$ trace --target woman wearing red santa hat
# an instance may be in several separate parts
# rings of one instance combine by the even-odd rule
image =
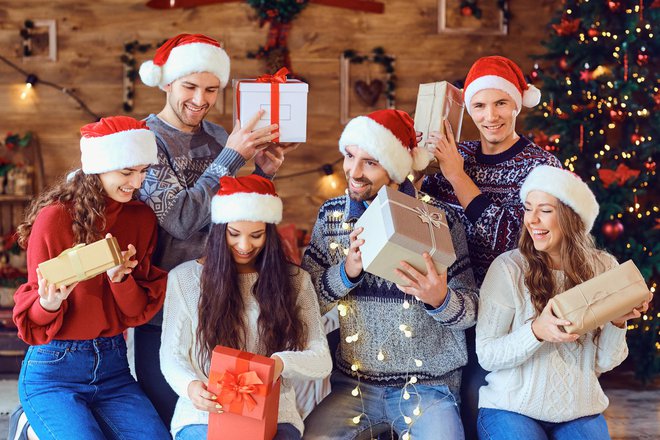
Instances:
[[[588,186],[570,171],[548,166],[538,166],[529,175],[519,191],[525,209],[523,226],[518,249],[504,253],[495,259],[488,271],[480,291],[479,317],[476,328],[476,349],[480,364],[490,372],[486,378],[488,384],[480,388],[478,426],[479,438],[493,440],[572,440],[576,439],[603,440],[610,438],[602,412],[607,408],[608,400],[598,382],[599,375],[618,366],[627,357],[626,320],[639,317],[648,307],[648,303],[582,336],[563,332],[561,327],[571,323],[553,315],[549,301],[553,296],[618,265],[613,256],[596,248],[589,234],[599,210],[598,203]]]
[[[150,263],[156,240],[156,218],[151,209],[134,199],[134,192],[141,186],[147,167],[157,161],[156,139],[144,123],[129,117],[117,116],[102,119],[81,129],[82,168],[40,195],[29,207],[25,220],[18,228],[19,243],[28,251],[28,281],[16,291],[13,315],[20,337],[31,346],[24,359],[19,379],[19,398],[32,427],[40,439],[168,439],[168,433],[150,402],[130,374],[123,335],[124,329],[148,322],[163,304],[167,274]],[[39,264],[57,256],[63,251],[79,243],[88,244],[114,235],[122,249],[123,263],[94,278],[67,286],[56,286],[47,282],[37,268]]]
[[[332,362],[321,322],[317,297],[308,272],[287,262],[276,228],[282,217],[282,204],[271,181],[256,175],[242,177],[221,177],[219,191],[212,201],[212,225],[204,258],[181,264],[170,272],[164,309],[163,332],[160,352],[161,368],[165,378],[179,396],[171,426],[172,436],[178,440],[207,438],[209,412],[223,412],[215,396],[207,388],[211,352],[217,344],[271,357],[275,360],[275,378],[282,377],[276,440],[300,439],[304,428],[302,419],[295,406],[296,398],[291,379],[321,379],[330,373]]]

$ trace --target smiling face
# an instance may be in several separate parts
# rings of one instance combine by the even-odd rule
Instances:
[[[135,167],[125,168],[121,170],[112,171],[99,174],[100,179],[103,187],[104,193],[109,197],[117,202],[124,203],[131,201],[133,196],[134,191],[140,188],[145,178],[148,165],[141,165]]]
[[[227,223],[226,234],[226,240],[234,261],[237,265],[240,271],[254,271],[256,258],[265,246],[266,240],[266,222],[239,221]]]
[[[197,129],[206,115],[215,104],[220,88],[220,81],[214,74],[207,72],[200,72],[181,77],[165,87],[167,94],[167,104],[159,116],[171,125],[182,131],[191,132]]]
[[[348,194],[351,200],[358,201],[368,201],[373,200],[376,196],[378,191],[382,186],[391,184],[393,182],[388,173],[379,162],[356,145],[346,145],[345,150],[343,168],[348,185]]]
[[[558,207],[560,203],[557,198],[542,191],[535,190],[528,193],[525,203],[524,224],[526,229],[533,241],[534,247],[537,251],[547,253],[550,257],[555,268],[561,267],[561,261],[560,254],[561,246],[564,236],[559,223]]]
[[[476,93],[472,98],[470,102],[470,106],[471,116],[480,133],[480,137],[482,146],[482,151],[486,154],[497,154],[502,152],[509,148],[517,141],[518,137],[515,131],[515,123],[518,112],[516,104],[509,94],[497,89],[485,89]]]

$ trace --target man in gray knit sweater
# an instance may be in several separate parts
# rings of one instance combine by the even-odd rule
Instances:
[[[348,194],[329,200],[321,207],[309,247],[303,259],[303,266],[312,276],[323,309],[338,304],[341,336],[336,356],[337,371],[332,375],[332,392],[306,419],[305,439],[353,439],[365,434],[376,436],[375,425],[390,426],[403,439],[463,439],[463,432],[458,409],[458,395],[462,367],[467,361],[464,330],[475,324],[478,295],[468,256],[464,228],[451,207],[415,192],[413,184],[405,178],[414,169],[422,169],[428,162],[428,156],[418,148],[412,119],[406,113],[395,110],[382,110],[349,121],[338,143],[344,156],[344,170],[348,183]],[[398,272],[403,281],[398,285],[363,271],[360,253],[362,229],[353,230],[354,224],[383,185],[387,185],[442,209],[446,212],[457,260],[445,273],[437,273],[426,254],[428,274],[424,275],[402,262],[402,266],[411,276]]]
[[[218,192],[220,176],[234,175],[249,160],[254,158],[256,166],[255,173],[271,178],[282,163],[285,151],[281,145],[263,147],[278,136],[276,124],[252,131],[261,113],[245,124],[237,123],[230,135],[223,127],[205,120],[206,115],[215,104],[219,91],[226,86],[229,78],[229,58],[217,41],[203,35],[181,34],[169,40],[158,49],[153,60],[145,62],[140,69],[141,80],[149,86],[158,86],[166,92],[166,102],[160,113],[148,115],[146,123],[156,136],[158,148],[158,164],[149,168],[144,182],[139,192],[139,199],[149,205],[156,214],[159,225],[157,246],[153,256],[153,263],[167,271],[182,263],[200,257],[204,251],[211,219],[210,210],[212,197]],[[177,398],[161,374],[158,353],[160,343],[162,311],[149,324],[136,328],[135,336],[136,371],[140,384],[168,427]]]

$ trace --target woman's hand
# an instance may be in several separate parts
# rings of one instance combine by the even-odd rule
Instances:
[[[135,260],[130,259],[136,255],[136,249],[132,244],[128,244],[128,251],[123,251],[122,254],[123,263],[110,269],[106,272],[110,281],[114,283],[118,283],[122,281],[124,277],[132,272],[133,268],[135,268],[139,263]],[[109,232],[104,238],[111,238],[112,236]]]
[[[612,324],[620,328],[623,328],[627,320],[639,318],[640,316],[648,310],[649,305],[653,298],[653,294],[649,293],[650,296],[648,300],[644,301],[641,306],[635,308],[630,312],[615,319],[611,321]]]
[[[194,380],[189,383],[187,390],[188,396],[196,409],[208,412],[221,413],[223,412],[222,407],[217,401],[217,396],[207,390],[206,384],[199,380]]]
[[[541,313],[532,323],[532,330],[535,336],[538,340],[556,343],[575,342],[579,337],[579,335],[566,333],[559,329],[559,326],[571,325],[571,322],[556,317],[552,311],[550,301],[548,303]]]
[[[283,370],[284,366],[282,359],[278,356],[276,355],[272,355],[271,357],[275,362],[274,375],[273,382],[277,381],[279,377],[280,377]]]
[[[38,267],[36,270],[37,275],[39,300],[40,304],[45,311],[54,312],[59,310],[62,302],[69,296],[72,291],[78,284],[77,282],[69,286],[62,286],[58,288],[53,284],[48,284],[46,279],[44,279]]]

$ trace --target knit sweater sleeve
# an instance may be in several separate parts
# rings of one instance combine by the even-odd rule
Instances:
[[[342,247],[331,248],[331,235],[326,233],[330,228],[330,217],[332,213],[327,202],[321,208],[316,222],[313,229],[311,240],[302,260],[302,266],[310,275],[320,302],[321,307],[324,312],[331,308],[336,301],[344,297],[361,282],[362,276],[357,280],[350,280],[344,270],[344,264],[345,258],[342,252]]]
[[[162,327],[161,344],[159,355],[161,370],[167,382],[178,395],[185,398],[189,398],[187,393],[188,385],[195,380],[199,380],[192,364],[193,360],[191,353],[193,353],[193,330],[190,312],[186,306],[185,295],[192,294],[191,289],[199,289],[198,284],[184,282],[181,271],[175,269],[170,274],[167,284],[167,291],[163,310],[164,314]]]
[[[300,274],[296,278],[296,287],[298,291],[298,305],[300,309],[300,314],[307,332],[307,342],[304,349],[300,351],[286,351],[275,353],[282,359],[284,366],[281,376],[286,379],[321,379],[330,374],[332,367],[332,362],[326,338],[321,321],[319,306],[311,279],[307,272],[300,270]]]
[[[521,293],[517,291],[522,287],[516,284],[507,263],[505,254],[495,259],[489,269],[480,290],[479,317],[476,327],[476,351],[480,365],[485,369],[491,371],[517,367],[527,361],[544,344],[536,338],[531,329],[531,320],[517,328],[512,328],[515,314],[524,312],[516,308],[516,297]]]
[[[20,286],[14,295],[15,305],[13,311],[13,318],[18,330],[19,337],[30,345],[46,344],[55,337],[61,328],[68,308],[68,300],[64,300],[58,310],[51,312],[44,309],[39,302],[38,285],[36,271],[39,264],[57,256],[63,251],[73,245],[73,238],[71,218],[63,205],[51,205],[41,210],[34,222],[28,243],[27,254],[28,281]]]
[[[139,199],[151,207],[157,215],[158,222],[170,235],[180,240],[186,240],[192,234],[200,230],[210,223],[211,217],[211,200],[219,188],[219,178],[228,175],[234,175],[245,163],[243,157],[233,149],[223,148],[220,153],[201,175],[194,185],[189,186],[178,177],[172,165],[165,145],[158,139],[158,164],[149,168],[144,182],[138,193]]]
[[[513,198],[499,204],[487,195],[482,193],[473,199],[465,209],[465,215],[474,226],[474,231],[481,242],[486,243],[497,253],[502,253],[516,247],[510,237],[517,239],[517,235],[510,231],[517,231],[521,229],[524,212],[523,204],[519,200],[518,192],[526,177],[533,168],[540,165],[548,165],[561,168],[561,164],[556,157],[548,153],[532,161],[524,162],[520,165],[525,168],[519,171],[520,178]]]
[[[117,306],[119,319],[128,327],[134,327],[146,323],[161,309],[164,299],[168,273],[151,264],[151,262],[157,239],[157,226],[155,216],[151,210],[142,205],[139,216],[140,237],[139,242],[134,244],[136,248],[136,260],[138,264],[128,276],[120,283],[108,282]]]
[[[463,224],[448,210],[447,215],[453,245],[457,260],[448,269],[448,294],[443,304],[437,309],[427,311],[431,316],[444,326],[459,330],[465,329],[473,326],[477,320],[478,291],[470,263],[465,232]]]

